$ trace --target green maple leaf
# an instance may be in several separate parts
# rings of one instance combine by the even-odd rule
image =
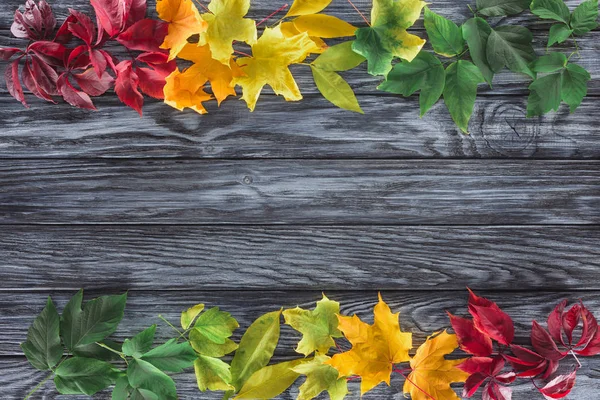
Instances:
[[[306,381],[300,386],[297,400],[309,400],[314,398],[324,391],[327,391],[331,400],[342,400],[348,392],[347,381],[345,377],[340,378],[337,369],[324,363],[331,358],[325,355],[317,354],[314,359],[299,365],[293,368],[294,371],[300,374],[306,375]]]
[[[406,61],[396,64],[387,76],[385,81],[377,87],[380,90],[405,96],[410,96],[419,90],[420,113],[422,117],[437,101],[443,93],[445,82],[445,72],[442,64],[437,57],[427,52],[421,51],[417,57],[410,62]]]
[[[455,23],[433,12],[427,7],[425,7],[424,18],[424,23],[430,42],[432,45],[435,52],[446,57],[452,57],[461,54],[465,47],[465,45],[461,30]]]
[[[549,33],[548,42],[548,47],[549,47],[557,43],[562,43],[574,32],[568,25],[559,23],[560,24],[555,24],[551,26]]]
[[[59,361],[64,353],[59,334],[59,327],[60,317],[50,297],[48,297],[46,306],[36,318],[28,330],[27,341],[20,345],[29,362],[36,368],[40,370],[47,370],[53,368]]]
[[[524,73],[535,79],[535,73],[529,68],[529,64],[534,60],[536,56],[532,44],[533,37],[531,33],[527,28],[519,26],[502,26],[492,30],[488,38],[486,50],[487,60],[493,72],[498,72],[505,66],[513,72]]]
[[[598,25],[597,21],[599,13],[598,6],[598,0],[588,0],[581,3],[572,13],[570,23],[571,27],[575,35],[582,35],[589,32],[597,27]]]
[[[296,351],[307,356],[315,351],[326,353],[331,347],[335,346],[334,338],[343,336],[338,327],[338,322],[337,315],[340,311],[340,307],[338,302],[330,300],[323,294],[323,298],[317,304],[316,308],[312,311],[302,309],[298,307],[294,309],[286,310],[283,313],[286,324],[290,325],[295,329],[303,334],[302,340],[298,344]]]
[[[425,42],[419,37],[408,33],[407,29],[413,25],[420,15],[425,3],[420,0],[374,0],[371,15],[371,23],[369,27],[361,28],[356,31],[356,39],[352,46],[353,50],[367,59],[368,65],[368,72],[373,75],[386,75],[392,68],[391,63],[394,57],[398,57],[410,61],[418,54]]]

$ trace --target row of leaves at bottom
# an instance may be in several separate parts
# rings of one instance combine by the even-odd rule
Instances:
[[[178,398],[176,385],[170,375],[194,368],[199,390],[224,391],[224,399],[267,399],[277,397],[303,376],[297,399],[311,399],[326,391],[332,400],[342,399],[349,394],[348,382],[359,378],[361,396],[385,381],[389,386],[392,373],[405,377],[403,392],[414,400],[443,400],[460,399],[450,384],[464,383],[462,397],[480,396],[485,400],[511,400],[512,394],[511,383],[524,378],[547,400],[566,397],[574,386],[581,356],[592,356],[600,353],[600,330],[596,319],[581,302],[566,310],[567,301],[561,302],[548,317],[546,329],[533,320],[530,348],[515,344],[515,329],[512,319],[495,303],[469,291],[468,309],[470,319],[448,314],[454,333],[443,331],[434,333],[410,356],[413,346],[412,333],[401,331],[398,313],[393,313],[381,296],[374,308],[374,324],[366,324],[357,315],[347,316],[340,313],[340,304],[324,295],[313,310],[298,308],[274,311],[261,316],[248,327],[237,344],[231,338],[239,325],[232,315],[215,307],[206,309],[204,304],[198,304],[182,312],[178,327],[159,315],[173,330],[175,337],[155,347],[156,324],[119,344],[109,339],[123,318],[127,295],[103,296],[84,303],[82,290],[69,300],[60,316],[51,298],[32,324],[22,348],[32,366],[51,374],[29,393],[28,398],[52,377],[58,393],[92,395],[113,385],[112,400],[143,399],[169,400]],[[282,315],[285,322],[303,335],[295,350],[302,356],[294,360],[270,364],[279,340]],[[456,359],[456,353],[467,353],[468,357]]]

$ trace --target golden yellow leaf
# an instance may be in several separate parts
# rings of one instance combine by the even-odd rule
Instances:
[[[327,7],[333,0],[294,0],[292,5],[286,16],[292,16],[313,14],[317,13],[321,11]]]
[[[460,400],[460,398],[449,385],[453,383],[465,382],[469,375],[455,367],[466,359],[452,360],[446,360],[444,356],[451,353],[459,347],[456,335],[444,331],[438,334],[430,336],[425,343],[418,348],[415,356],[411,359],[410,364],[412,371],[405,382],[403,390],[405,394],[409,393],[412,400],[428,400],[432,397],[436,399],[453,400]],[[424,393],[425,391],[429,396]]]
[[[194,62],[194,64],[186,70],[183,74],[186,80],[195,81],[203,86],[206,82],[210,82],[213,93],[219,105],[230,95],[236,95],[232,81],[234,77],[245,75],[239,66],[230,58],[230,63],[226,65],[212,58],[211,50],[208,45],[202,46],[198,46],[194,44],[188,44],[183,48],[179,54],[180,58]]]
[[[314,14],[301,16],[294,19],[293,23],[298,31],[302,32],[306,32],[311,36],[323,38],[333,38],[349,36],[353,36],[357,28],[350,24],[334,16],[323,14]]]
[[[186,74],[187,71],[181,72],[177,69],[166,78],[166,84],[164,88],[165,103],[181,111],[186,108],[190,108],[201,114],[208,113],[201,102],[212,100],[212,96],[204,91],[203,88],[205,81],[199,81],[195,79],[195,75],[191,74]]]
[[[169,60],[174,59],[181,50],[187,43],[188,38],[196,34],[200,34],[206,30],[208,26],[199,13],[192,0],[158,0],[156,7],[159,17],[163,20],[169,22],[168,34],[165,38],[161,48],[170,50]]]
[[[212,0],[208,6],[211,13],[202,14],[202,18],[207,22],[208,26],[207,31],[200,34],[199,45],[209,45],[214,58],[224,64],[228,65],[233,52],[232,41],[238,41],[245,42],[251,45],[257,41],[257,32],[255,23],[252,19],[243,18],[248,12],[250,5],[250,0]]]
[[[284,22],[279,25],[283,35],[287,37],[291,37],[303,33],[297,29],[293,22]],[[316,47],[314,53],[321,53],[325,51],[329,46],[319,37],[311,36],[310,39],[315,43]]]
[[[340,376],[358,375],[362,378],[361,385],[361,394],[365,393],[384,381],[389,385],[393,364],[409,361],[408,351],[412,348],[412,333],[401,332],[399,324],[399,313],[393,314],[388,306],[379,295],[379,302],[374,309],[374,324],[370,325],[363,322],[356,315],[352,317],[338,316],[339,322],[339,328],[352,345],[352,349],[346,352],[334,355],[326,364],[332,365],[338,370]]]
[[[278,26],[274,28],[266,28],[259,40],[252,47],[252,57],[243,57],[236,60],[237,64],[241,67],[246,76],[234,77],[233,82],[243,88],[243,95],[241,99],[245,100],[250,110],[253,111],[263,87],[269,84],[277,95],[283,95],[287,101],[298,101],[303,97],[288,67],[292,64],[302,62],[310,53],[319,50],[315,44],[305,32],[288,38],[281,32],[281,28]]]

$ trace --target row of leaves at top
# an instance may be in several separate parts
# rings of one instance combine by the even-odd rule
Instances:
[[[471,319],[449,314],[454,334],[443,331],[433,334],[410,356],[413,345],[412,334],[401,330],[398,313],[393,313],[381,296],[374,308],[374,324],[367,324],[357,316],[343,316],[340,311],[340,304],[324,296],[312,310],[297,308],[268,312],[251,323],[237,344],[231,338],[239,324],[230,314],[216,307],[207,309],[202,303],[181,312],[180,329],[159,315],[176,333],[175,338],[155,347],[156,324],[120,344],[107,338],[116,331],[123,317],[127,295],[105,296],[83,303],[83,292],[79,291],[66,305],[60,317],[51,298],[33,323],[22,348],[29,362],[37,369],[51,372],[57,391],[63,394],[94,394],[113,385],[112,400],[142,399],[177,400],[176,384],[167,373],[179,373],[193,365],[199,390],[225,391],[224,399],[270,399],[284,392],[303,374],[306,378],[299,389],[298,400],[309,400],[326,391],[332,400],[342,400],[348,393],[348,380],[361,379],[361,396],[383,382],[389,385],[392,372],[405,377],[403,391],[414,400],[460,400],[450,384],[464,382],[463,397],[472,397],[481,387],[483,400],[510,400],[512,396],[511,384],[520,378],[531,382],[546,399],[564,398],[575,385],[577,371],[581,366],[576,357],[600,354],[600,329],[594,315],[581,303],[566,309],[567,301],[561,302],[548,317],[547,330],[533,320],[531,335],[532,349],[516,343],[514,322],[496,303],[470,292],[468,306]],[[279,341],[281,314],[287,324],[303,335],[295,350],[304,357],[269,365]],[[459,348],[472,357],[445,359]],[[572,355],[579,365],[564,368],[562,361]],[[229,364],[222,358],[232,352],[236,352]],[[42,385],[44,381],[29,394],[28,398]],[[546,382],[538,386],[536,380]]]
[[[181,110],[188,108],[205,114],[204,103],[215,98],[219,104],[228,97],[236,95],[235,87],[240,86],[249,108],[253,110],[266,84],[289,101],[298,101],[303,97],[289,69],[293,63],[310,66],[317,87],[325,98],[341,108],[362,112],[353,90],[339,73],[356,67],[366,61],[369,74],[386,77],[378,89],[408,96],[420,90],[421,116],[442,97],[455,123],[466,133],[480,82],[492,83],[493,75],[505,67],[532,78],[526,115],[535,116],[557,109],[563,100],[574,112],[587,93],[588,72],[561,53],[553,53],[537,58],[532,46],[532,34],[526,27],[507,25],[493,27],[482,17],[500,17],[518,14],[529,8],[541,18],[556,21],[550,30],[548,46],[585,34],[597,26],[598,0],[586,0],[571,13],[563,0],[477,0],[477,11],[461,27],[426,8],[421,0],[374,0],[368,27],[357,28],[335,17],[322,12],[333,0],[295,0],[285,16],[274,27],[267,27],[258,39],[257,26],[266,22],[268,18],[257,23],[245,17],[250,7],[250,0],[212,0],[201,15],[192,0],[157,0],[157,12],[162,21],[145,18],[147,0],[91,0],[98,23],[96,27],[89,16],[73,10],[52,40],[56,20],[46,0],[27,0],[24,12],[16,11],[12,31],[15,36],[33,41],[26,49],[0,48],[0,57],[5,60],[14,60],[4,75],[9,92],[26,105],[21,81],[36,96],[51,102],[57,94],[76,107],[96,109],[90,97],[101,95],[113,86],[120,100],[141,113],[145,93]],[[425,28],[435,53],[448,59],[443,63],[432,54],[422,51],[425,40],[407,32],[425,8]],[[120,62],[104,46],[114,40],[138,54]],[[356,36],[353,40],[329,47],[323,39]],[[74,38],[84,43],[72,49],[62,46]],[[180,70],[175,61],[176,57],[193,63]],[[251,55],[238,49],[239,44],[251,45]],[[311,54],[319,55],[314,61],[305,62]],[[19,80],[19,65],[24,59],[24,66]]]

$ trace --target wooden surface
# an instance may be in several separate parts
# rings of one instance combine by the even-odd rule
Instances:
[[[460,134],[442,103],[435,106],[423,119],[418,118],[418,99],[397,97],[375,91],[378,79],[368,76],[363,68],[344,74],[357,93],[366,116],[337,110],[318,95],[306,67],[292,69],[306,97],[301,103],[287,103],[267,90],[252,114],[240,100],[229,100],[219,109],[209,106],[210,114],[181,113],[159,102],[148,100],[143,118],[121,104],[112,93],[95,100],[99,112],[81,111],[62,104],[53,106],[28,96],[32,109],[26,110],[0,87],[0,398],[20,399],[45,376],[27,364],[18,346],[49,293],[62,308],[70,295],[83,286],[87,297],[130,290],[125,320],[115,337],[122,339],[165,317],[176,320],[181,310],[201,301],[231,311],[245,329],[255,317],[281,307],[312,306],[322,291],[342,303],[344,313],[357,313],[368,321],[379,289],[392,308],[401,312],[402,329],[413,332],[418,346],[429,333],[449,326],[444,310],[465,314],[467,285],[498,302],[516,321],[518,342],[526,344],[532,318],[543,322],[555,304],[564,298],[581,299],[600,317],[600,60],[600,30],[579,41],[582,57],[574,60],[591,71],[590,95],[574,115],[565,108],[541,118],[525,119],[528,80],[507,71],[496,77],[493,89],[481,86],[468,136]],[[600,358],[586,358],[570,400],[597,400],[600,389]],[[24,44],[9,33],[13,12],[23,0],[0,1],[0,46]],[[549,25],[526,13],[499,23],[522,23],[533,29],[536,52],[543,54]],[[430,8],[461,23],[471,14],[464,0],[437,0]],[[219,395],[199,394],[191,373],[176,377],[182,399],[220,399]],[[285,326],[275,359],[290,359],[299,334]],[[70,7],[89,12],[89,0],[55,0],[50,2],[61,21]],[[380,386],[364,399],[401,399],[401,382],[394,377],[391,388]],[[362,21],[345,0],[334,0],[329,12],[359,25]],[[281,6],[280,0],[254,0],[250,16],[260,19]],[[540,398],[526,381],[515,386],[515,400]],[[47,383],[34,399],[61,399]],[[357,384],[352,382],[350,399],[359,399]],[[280,398],[295,399],[297,385]],[[368,0],[354,2],[368,14]],[[170,334],[164,325],[158,330],[161,339]],[[421,21],[413,31],[423,34]],[[109,399],[108,391],[94,398]],[[569,51],[569,42],[556,49]],[[566,1],[572,9],[578,0]]]

